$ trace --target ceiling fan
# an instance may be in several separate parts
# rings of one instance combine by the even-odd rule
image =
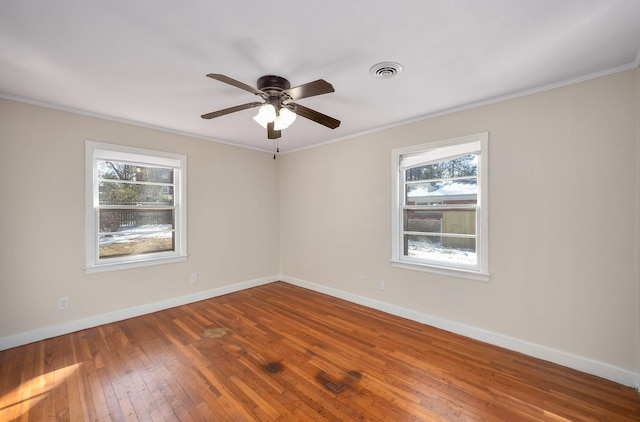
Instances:
[[[262,98],[263,102],[252,102],[216,111],[202,115],[202,119],[209,119],[244,110],[261,106],[258,114],[253,119],[267,129],[268,139],[278,139],[281,135],[281,130],[286,129],[295,119],[297,115],[308,119],[332,129],[338,128],[340,121],[327,115],[293,102],[305,98],[334,92],[333,85],[321,79],[291,88],[288,80],[282,77],[273,75],[267,75],[260,77],[257,81],[257,89],[222,74],[207,74],[206,76],[252,93]]]

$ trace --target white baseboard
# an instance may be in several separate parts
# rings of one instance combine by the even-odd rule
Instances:
[[[31,331],[0,338],[0,350],[3,350],[62,335],[89,328],[167,309],[211,298],[270,283],[279,280],[278,276],[267,277],[238,283],[161,301],[142,305],[76,320],[45,327]]]
[[[525,341],[464,324],[430,315],[362,296],[306,281],[282,275],[280,279],[285,282],[371,308],[418,322],[517,352],[610,380],[640,390],[640,374],[602,362]]]

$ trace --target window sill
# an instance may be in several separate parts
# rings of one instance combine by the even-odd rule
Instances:
[[[490,280],[490,274],[461,269],[414,263],[410,262],[395,260],[390,260],[393,267],[417,271],[427,272],[429,273],[447,276],[484,282],[488,283]]]
[[[93,266],[85,266],[84,269],[86,274],[90,274],[111,271],[129,269],[144,267],[188,261],[186,255],[184,256],[179,256],[168,258],[162,258],[143,260],[132,262],[125,262],[101,264]]]

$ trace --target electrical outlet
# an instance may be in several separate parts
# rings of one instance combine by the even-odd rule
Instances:
[[[385,282],[382,280],[380,280],[379,283],[379,289],[381,290],[385,290]]]
[[[362,275],[360,277],[360,285],[365,285],[366,283],[366,276]]]
[[[192,274],[191,274],[190,278],[190,282],[193,284],[197,283],[198,279],[197,275],[198,274],[194,273]]]
[[[65,310],[69,308],[69,297],[59,297],[58,302],[58,309],[61,310]]]

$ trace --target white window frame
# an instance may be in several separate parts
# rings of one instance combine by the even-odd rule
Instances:
[[[392,255],[391,262],[394,267],[428,272],[443,275],[489,282],[488,195],[488,132],[481,133],[399,148],[392,150]],[[410,160],[415,156],[419,160],[439,161],[457,157],[461,155],[479,152],[477,173],[478,185],[476,215],[477,239],[476,246],[477,262],[475,266],[467,266],[448,263],[422,260],[405,256],[403,252],[403,217],[405,172],[404,168],[411,166]],[[404,167],[401,163],[404,157]]]
[[[186,190],[187,160],[186,155],[104,143],[92,141],[85,141],[85,257],[85,272],[90,273],[123,269],[178,262],[187,261],[187,203]],[[110,160],[168,167],[172,167],[174,171],[175,251],[171,251],[124,257],[104,259],[99,259],[99,220],[98,207],[99,203],[98,160]]]

